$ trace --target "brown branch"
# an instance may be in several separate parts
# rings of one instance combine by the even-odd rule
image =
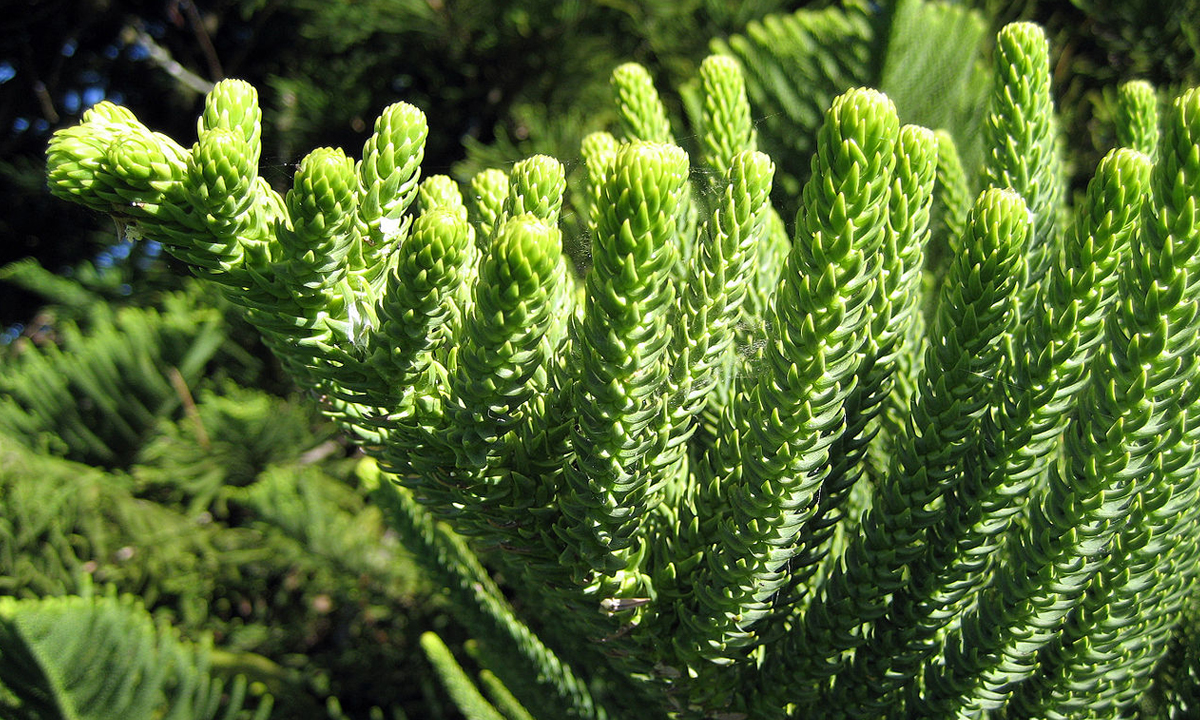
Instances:
[[[179,370],[175,367],[171,367],[169,373],[171,383],[181,401],[186,416],[194,425],[197,438],[203,448],[207,449],[211,448],[211,442],[192,396],[185,380]]]
[[[202,18],[194,2],[190,0],[176,0],[172,9],[182,9],[192,27],[193,33],[204,55],[210,75],[213,80],[219,80],[224,78],[224,73],[216,51]]]

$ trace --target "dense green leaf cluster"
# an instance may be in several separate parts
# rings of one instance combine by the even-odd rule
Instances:
[[[464,193],[444,176],[418,177],[427,120],[404,102],[384,110],[357,163],[337,149],[313,150],[282,197],[257,176],[260,110],[250,85],[226,80],[209,96],[192,149],[150,132],[126,110],[102,103],[51,142],[48,173],[53,192],[135,226],[224,290],[290,371],[379,463],[363,469],[398,530],[465,606],[483,643],[484,685],[506,684],[492,696],[513,717],[556,703],[559,716],[606,717],[1117,717],[1136,711],[1142,695],[1184,698],[1191,690],[1184,672],[1154,673],[1176,635],[1188,633],[1197,554],[1196,361],[1200,328],[1200,89],[1182,92],[1155,121],[1145,87],[1129,86],[1119,136],[1131,143],[1107,155],[1071,215],[1050,92],[1049,46],[1037,25],[1011,24],[998,34],[977,161],[966,162],[954,136],[909,124],[886,93],[857,87],[823,102],[808,169],[781,184],[797,214],[790,238],[770,201],[776,167],[750,123],[753,92],[729,56],[705,61],[696,101],[699,174],[679,146],[647,71],[625,64],[612,75],[622,136],[590,135],[583,147],[591,268],[581,280],[568,271],[559,224],[567,175],[559,161],[541,155],[476,176]],[[843,31],[850,73],[858,38],[873,32],[864,9],[764,21],[762,32],[801,40],[731,40],[732,55],[803,48],[821,26]],[[472,717],[499,715],[434,637],[421,643]],[[1141,710],[1147,718],[1189,711],[1184,700]],[[524,620],[480,560],[501,574],[526,613]],[[970,35],[970,17],[938,9],[939,17]],[[774,144],[793,167],[810,158]],[[962,118],[956,105],[935,116]]]

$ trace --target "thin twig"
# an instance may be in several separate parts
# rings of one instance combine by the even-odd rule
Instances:
[[[169,52],[159,44],[141,27],[139,22],[139,26],[130,25],[125,28],[122,34],[122,40],[129,44],[138,44],[145,48],[149,55],[150,60],[187,88],[201,94],[208,94],[215,87],[213,83],[194,73],[172,58]]]
[[[305,466],[317,463],[338,451],[343,447],[335,440],[328,440],[307,451],[300,456],[299,461],[300,465]]]
[[[219,80],[224,78],[223,70],[210,36],[205,27],[204,22],[195,3],[190,0],[176,0],[175,7],[184,11],[192,28],[197,41],[204,55],[209,69],[210,77],[214,80]]]
[[[196,405],[185,380],[177,367],[170,367],[169,374],[171,383],[182,403],[185,414],[194,425],[197,438],[203,448],[210,449],[211,442]]]

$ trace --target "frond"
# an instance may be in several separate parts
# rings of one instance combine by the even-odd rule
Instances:
[[[156,627],[147,612],[129,597],[93,596],[18,600],[0,597],[0,709],[11,718],[115,719],[132,720],[159,718],[186,720],[252,718],[259,720],[268,718],[272,704],[270,696],[259,697],[242,709],[247,700],[245,678],[237,678],[229,686],[211,671],[208,645],[193,645],[182,640],[170,628]]]

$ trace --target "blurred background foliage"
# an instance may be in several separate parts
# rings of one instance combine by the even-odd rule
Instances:
[[[353,478],[357,459],[306,399],[277,392],[266,366],[236,340],[242,330],[237,318],[194,280],[138,305],[103,302],[79,281],[57,279],[57,299],[42,309],[46,328],[9,344],[0,360],[0,595],[28,598],[81,594],[94,586],[137,596],[154,615],[194,639],[211,637],[218,650],[211,659],[217,671],[242,674],[274,695],[277,717],[440,717],[441,703],[421,681],[426,675],[416,643],[421,631],[447,623],[442,605]]]
[[[151,612],[189,637],[213,637],[216,669],[243,673],[276,696],[278,717],[451,718],[418,647],[421,632],[432,628],[448,640],[462,639],[438,591],[423,581],[353,476],[355,453],[320,418],[311,399],[299,396],[247,326],[212,292],[171,272],[157,244],[127,235],[110,220],[51,198],[45,188],[44,153],[51,131],[77,123],[82,112],[102,98],[129,105],[148,126],[189,144],[205,90],[222,77],[241,77],[259,87],[264,113],[263,175],[285,189],[303,151],[326,144],[357,153],[378,111],[400,99],[425,111],[431,126],[424,170],[462,180],[537,152],[555,155],[577,174],[581,137],[616,123],[608,77],[615,66],[631,59],[650,68],[674,119],[685,118],[697,66],[714,48],[736,55],[747,67],[761,144],[780,163],[783,218],[791,222],[787,194],[804,179],[812,130],[825,103],[849,83],[876,84],[894,96],[909,121],[953,127],[968,145],[990,38],[1006,22],[1022,18],[1044,24],[1053,42],[1056,90],[1072,177],[1088,177],[1102,153],[1113,145],[1111,112],[1117,83],[1140,77],[1168,93],[1200,82],[1200,0],[985,0],[939,3],[941,46],[929,42],[929,29],[885,2],[846,3],[851,25],[830,25],[813,13],[842,3],[771,0],[497,0],[12,0],[0,20],[0,204],[0,432],[0,595],[23,599],[84,593],[94,585],[137,595]],[[773,73],[794,60],[811,76],[789,69],[792,85],[772,86]],[[800,98],[790,96],[800,80],[808,84]]]

